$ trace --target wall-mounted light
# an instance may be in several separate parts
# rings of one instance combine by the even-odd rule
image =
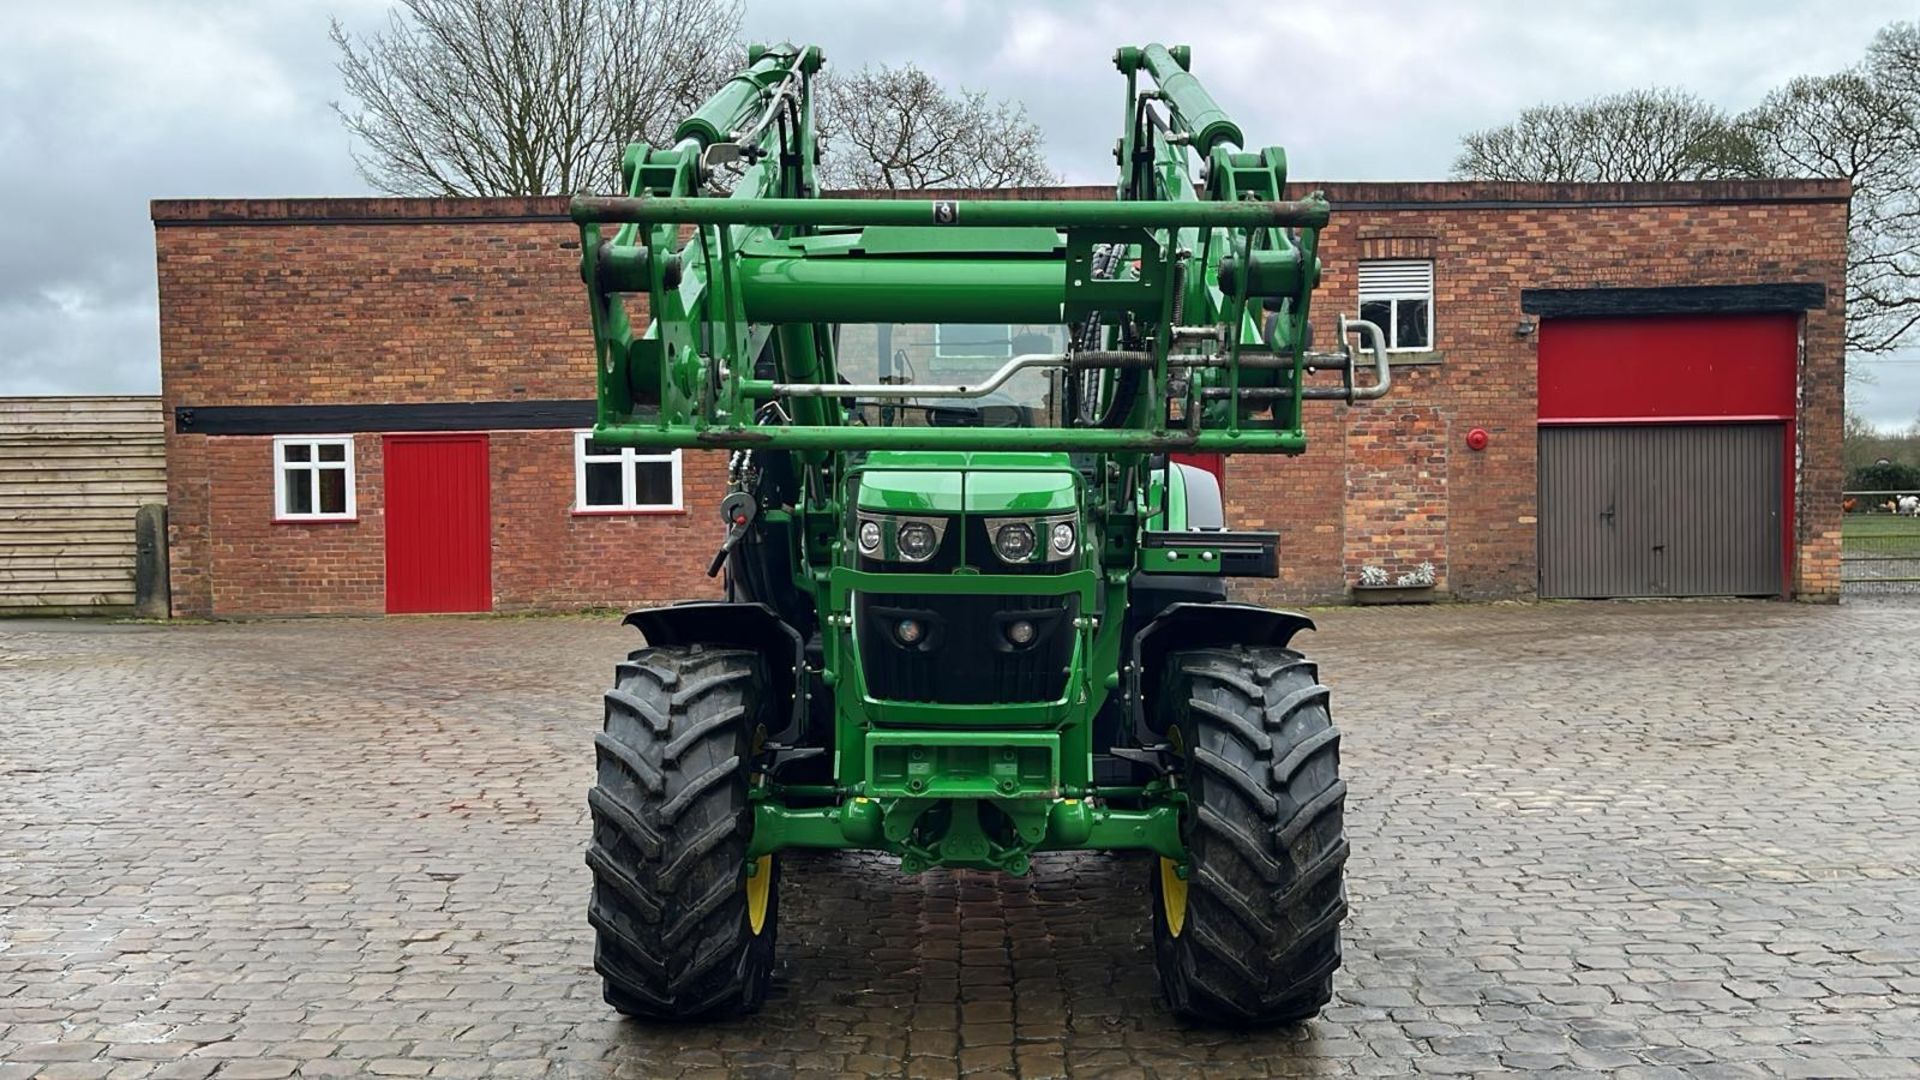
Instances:
[[[1537,325],[1534,321],[1523,318],[1516,324],[1514,332],[1516,337],[1521,338],[1525,338],[1530,336],[1535,332]]]

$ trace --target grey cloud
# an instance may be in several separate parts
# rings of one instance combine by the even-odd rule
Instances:
[[[1920,424],[1920,349],[1910,348],[1887,358],[1860,362],[1850,373],[1864,371],[1869,378],[1849,378],[1847,391],[1849,407],[1883,430],[1903,430]]]
[[[825,46],[832,64],[914,61],[946,80],[1022,99],[1047,132],[1056,164],[1074,181],[1103,182],[1111,175],[1110,147],[1119,122],[1121,79],[1109,63],[1114,46],[1160,38],[1193,46],[1195,71],[1256,145],[1284,144],[1298,176],[1325,179],[1438,178],[1448,172],[1460,132],[1504,121],[1527,104],[1610,92],[1655,83],[1685,85],[1734,109],[1753,104],[1766,89],[1796,74],[1832,70],[1855,60],[1879,25],[1912,15],[1909,4],[1885,0],[1833,6],[1742,0],[1541,4],[1538,0],[1435,4],[1395,0],[1320,6],[1250,2],[1211,5],[1202,19],[1170,20],[1165,3],[1101,2],[1054,3],[994,2],[901,4],[885,0],[760,6],[749,12],[748,31],[764,37],[808,38]]]
[[[260,5],[241,3],[121,3],[78,4],[9,15],[9,36],[0,46],[5,118],[0,125],[0,290],[0,393],[151,392],[158,388],[158,329],[148,200],[156,197],[366,193],[353,171],[345,140],[326,103],[335,90],[322,6],[273,5],[270,21]]]

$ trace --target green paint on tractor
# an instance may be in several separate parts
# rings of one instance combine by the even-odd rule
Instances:
[[[621,195],[575,199],[597,372],[597,441],[646,448],[713,448],[731,455],[713,565],[726,599],[637,611],[628,618],[645,636],[607,691],[592,809],[593,924],[607,1001],[627,1014],[666,1021],[752,1011],[766,995],[777,931],[781,854],[796,848],[860,849],[892,855],[906,874],[962,868],[1045,874],[1051,851],[1137,851],[1154,907],[1154,959],[1170,1007],[1197,1018],[1238,1023],[1302,1021],[1329,1000],[1345,903],[1338,742],[1313,665],[1288,646],[1306,618],[1227,601],[1227,578],[1277,574],[1276,535],[1229,529],[1218,475],[1170,457],[1177,452],[1302,453],[1307,402],[1366,400],[1387,391],[1379,329],[1339,319],[1330,351],[1308,351],[1319,232],[1332,211],[1318,194],[1287,200],[1284,152],[1241,149],[1242,134],[1189,72],[1188,50],[1154,45],[1118,50],[1126,107],[1113,200],[1052,201],[821,198],[812,97],[821,51],[782,44],[751,49],[748,66],[677,129],[674,146],[628,148]]]

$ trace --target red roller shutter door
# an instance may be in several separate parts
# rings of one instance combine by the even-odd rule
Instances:
[[[1792,558],[1793,456],[1799,321],[1792,313],[1545,319],[1539,347],[1539,592],[1546,597],[1777,595],[1786,592]]]

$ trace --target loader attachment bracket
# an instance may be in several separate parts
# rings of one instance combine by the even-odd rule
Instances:
[[[866,793],[871,797],[1051,799],[1060,795],[1058,759],[1060,738],[1057,732],[962,732],[898,730],[869,732],[865,741],[868,760]]]
[[[1240,531],[1207,530],[1203,531],[1148,531],[1142,535],[1140,572],[1148,574],[1204,575],[1271,578],[1278,576],[1277,533],[1269,531]]]

